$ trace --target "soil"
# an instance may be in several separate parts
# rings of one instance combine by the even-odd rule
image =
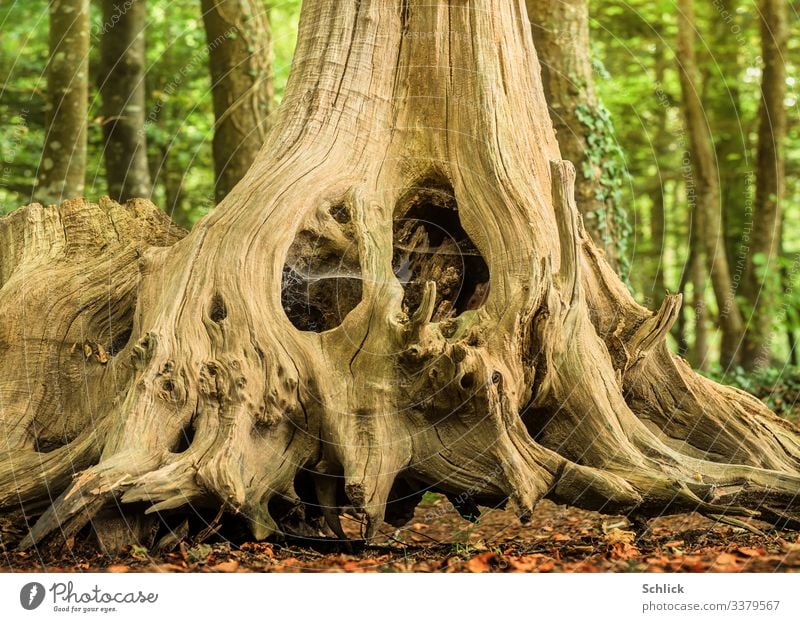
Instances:
[[[203,543],[196,538],[180,542],[173,551],[156,555],[134,545],[120,555],[99,554],[90,539],[86,538],[36,551],[0,553],[0,571],[32,572],[320,572],[708,572],[751,572],[800,571],[800,536],[795,532],[770,529],[757,523],[742,523],[742,527],[720,524],[694,514],[658,518],[637,531],[625,517],[612,517],[542,502],[528,525],[521,525],[511,513],[498,509],[485,509],[477,524],[461,519],[444,496],[427,494],[411,523],[400,529],[385,526],[374,541],[344,543],[331,539],[294,537],[282,542],[236,542],[208,528]],[[8,521],[0,523],[1,539],[10,545],[18,531]],[[357,539],[361,526],[357,519],[345,516],[345,530]]]

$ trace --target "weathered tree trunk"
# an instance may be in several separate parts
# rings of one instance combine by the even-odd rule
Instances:
[[[783,146],[787,125],[785,105],[787,44],[788,34],[786,3],[782,0],[760,0],[759,9],[763,66],[759,120],[756,183],[756,194],[753,212],[754,217],[744,290],[751,312],[743,345],[742,364],[747,370],[769,365],[773,324],[780,288],[780,270],[779,261],[782,199],[784,191],[784,167]]]
[[[216,120],[213,148],[216,178],[215,193],[217,202],[221,201],[244,176],[253,163],[263,143],[274,100],[270,27],[264,2],[260,0],[201,0],[209,52],[214,111]]]
[[[543,87],[550,114],[562,156],[573,162],[577,170],[575,199],[588,231],[597,245],[605,250],[609,263],[618,268],[625,258],[619,256],[619,238],[625,235],[626,225],[617,208],[622,172],[622,163],[611,122],[595,91],[589,33],[589,14],[587,0],[526,0],[534,42],[541,66]]]
[[[687,182],[687,194],[691,206],[696,201],[703,225],[702,236],[705,247],[706,261],[718,307],[718,321],[721,331],[720,359],[722,366],[726,368],[737,361],[738,351],[743,334],[744,326],[735,298],[727,257],[721,214],[719,179],[710,130],[707,123],[698,89],[699,84],[694,45],[695,27],[694,23],[693,0],[678,0],[678,35],[677,58],[684,108],[686,127],[690,145],[693,175]]]
[[[57,203],[65,199],[80,197],[84,193],[86,158],[86,132],[88,97],[89,7],[89,0],[52,0],[49,4],[49,58],[47,68],[47,116],[45,141],[37,178],[35,198],[45,204]]]
[[[103,29],[101,41],[101,53],[102,73],[99,83],[102,99],[103,126],[105,139],[104,152],[108,193],[114,200],[123,202],[135,197],[150,197],[152,187],[147,157],[145,130],[145,42],[146,0],[134,0],[123,5],[117,0],[103,0]]]
[[[698,376],[666,348],[665,337],[680,307],[680,297],[669,296],[655,314],[637,305],[585,232],[573,199],[575,169],[561,157],[549,120],[530,31],[521,27],[525,6],[521,3],[367,0],[355,3],[310,0],[304,4],[293,70],[278,117],[254,166],[221,205],[172,246],[162,223],[137,220],[111,234],[102,212],[136,209],[68,203],[57,211],[30,206],[1,221],[0,310],[10,320],[0,324],[0,401],[8,448],[0,461],[0,507],[48,507],[20,546],[31,546],[55,530],[68,536],[107,505],[168,514],[190,503],[241,514],[259,539],[322,516],[335,534],[343,536],[338,516],[347,507],[364,513],[367,538],[385,521],[401,525],[427,489],[443,491],[469,516],[479,504],[509,503],[525,521],[543,496],[580,507],[648,516],[694,509],[712,516],[744,515],[793,525],[800,487],[798,431],[751,397]],[[125,343],[109,335],[111,327],[131,334]]]

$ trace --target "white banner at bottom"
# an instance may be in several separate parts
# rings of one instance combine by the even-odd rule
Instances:
[[[0,573],[0,619],[12,621],[67,620],[117,621],[172,620],[232,622],[237,619],[313,621],[328,619],[356,622],[367,618],[382,621],[479,620],[512,619],[516,622],[540,620],[740,620],[772,622],[800,619],[800,578],[790,574],[483,574],[85,574],[36,574]]]

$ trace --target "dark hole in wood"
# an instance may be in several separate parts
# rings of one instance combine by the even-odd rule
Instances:
[[[335,205],[331,207],[329,211],[331,215],[338,223],[342,224],[346,224],[350,223],[351,219],[349,211],[346,205],[342,203]]]
[[[421,187],[410,192],[402,199],[394,221],[393,271],[404,287],[404,305],[408,313],[412,313],[419,307],[426,281],[435,281],[437,286],[433,321],[443,321],[470,309],[478,309],[484,302],[489,292],[489,267],[462,226],[459,218],[456,200],[449,185],[433,183],[428,187]]]
[[[129,341],[132,334],[132,327],[128,327],[114,333],[112,329],[111,340],[106,349],[109,356],[114,356],[124,349]]]
[[[49,453],[60,448],[65,446],[73,440],[65,436],[63,437],[46,437],[42,436],[34,438],[34,448],[36,452],[43,453]]]
[[[194,439],[195,433],[193,422],[192,420],[191,422],[184,426],[179,434],[177,441],[173,449],[173,453],[183,453],[190,447]]]
[[[342,236],[327,237],[308,230],[301,230],[290,248],[283,270],[281,297],[285,313],[295,327],[305,331],[322,332],[339,326],[350,311],[362,300],[362,279],[357,245],[354,240],[354,232],[351,224],[342,224],[341,229]]]
[[[466,390],[470,389],[475,386],[475,378],[474,374],[470,373],[465,373],[460,380],[460,386]]]
[[[216,323],[220,322],[227,318],[227,309],[224,300],[221,295],[217,293],[212,297],[210,310],[209,313],[210,319]]]
[[[337,327],[361,299],[362,291],[361,279],[339,276],[320,276],[314,277],[294,271],[287,266],[284,270],[282,297],[285,312],[295,327],[301,330],[317,332],[321,332]]]

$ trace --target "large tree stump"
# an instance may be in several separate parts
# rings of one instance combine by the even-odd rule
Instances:
[[[800,435],[753,398],[700,377],[667,350],[665,339],[681,300],[670,296],[655,313],[637,305],[587,237],[573,202],[573,165],[561,160],[544,99],[524,3],[363,0],[357,3],[306,1],[292,74],[278,118],[254,167],[221,205],[182,238],[147,205],[65,203],[59,208],[28,207],[2,221],[0,404],[7,447],[0,463],[1,507],[47,508],[21,546],[33,545],[52,533],[72,534],[102,509],[117,506],[169,514],[191,504],[243,515],[258,539],[321,516],[340,537],[339,515],[346,510],[364,513],[368,538],[383,521],[402,524],[426,489],[467,500],[460,506],[471,516],[476,505],[508,502],[525,521],[541,497],[600,511],[650,516],[693,509],[712,516],[755,516],[775,523],[796,524]]]

